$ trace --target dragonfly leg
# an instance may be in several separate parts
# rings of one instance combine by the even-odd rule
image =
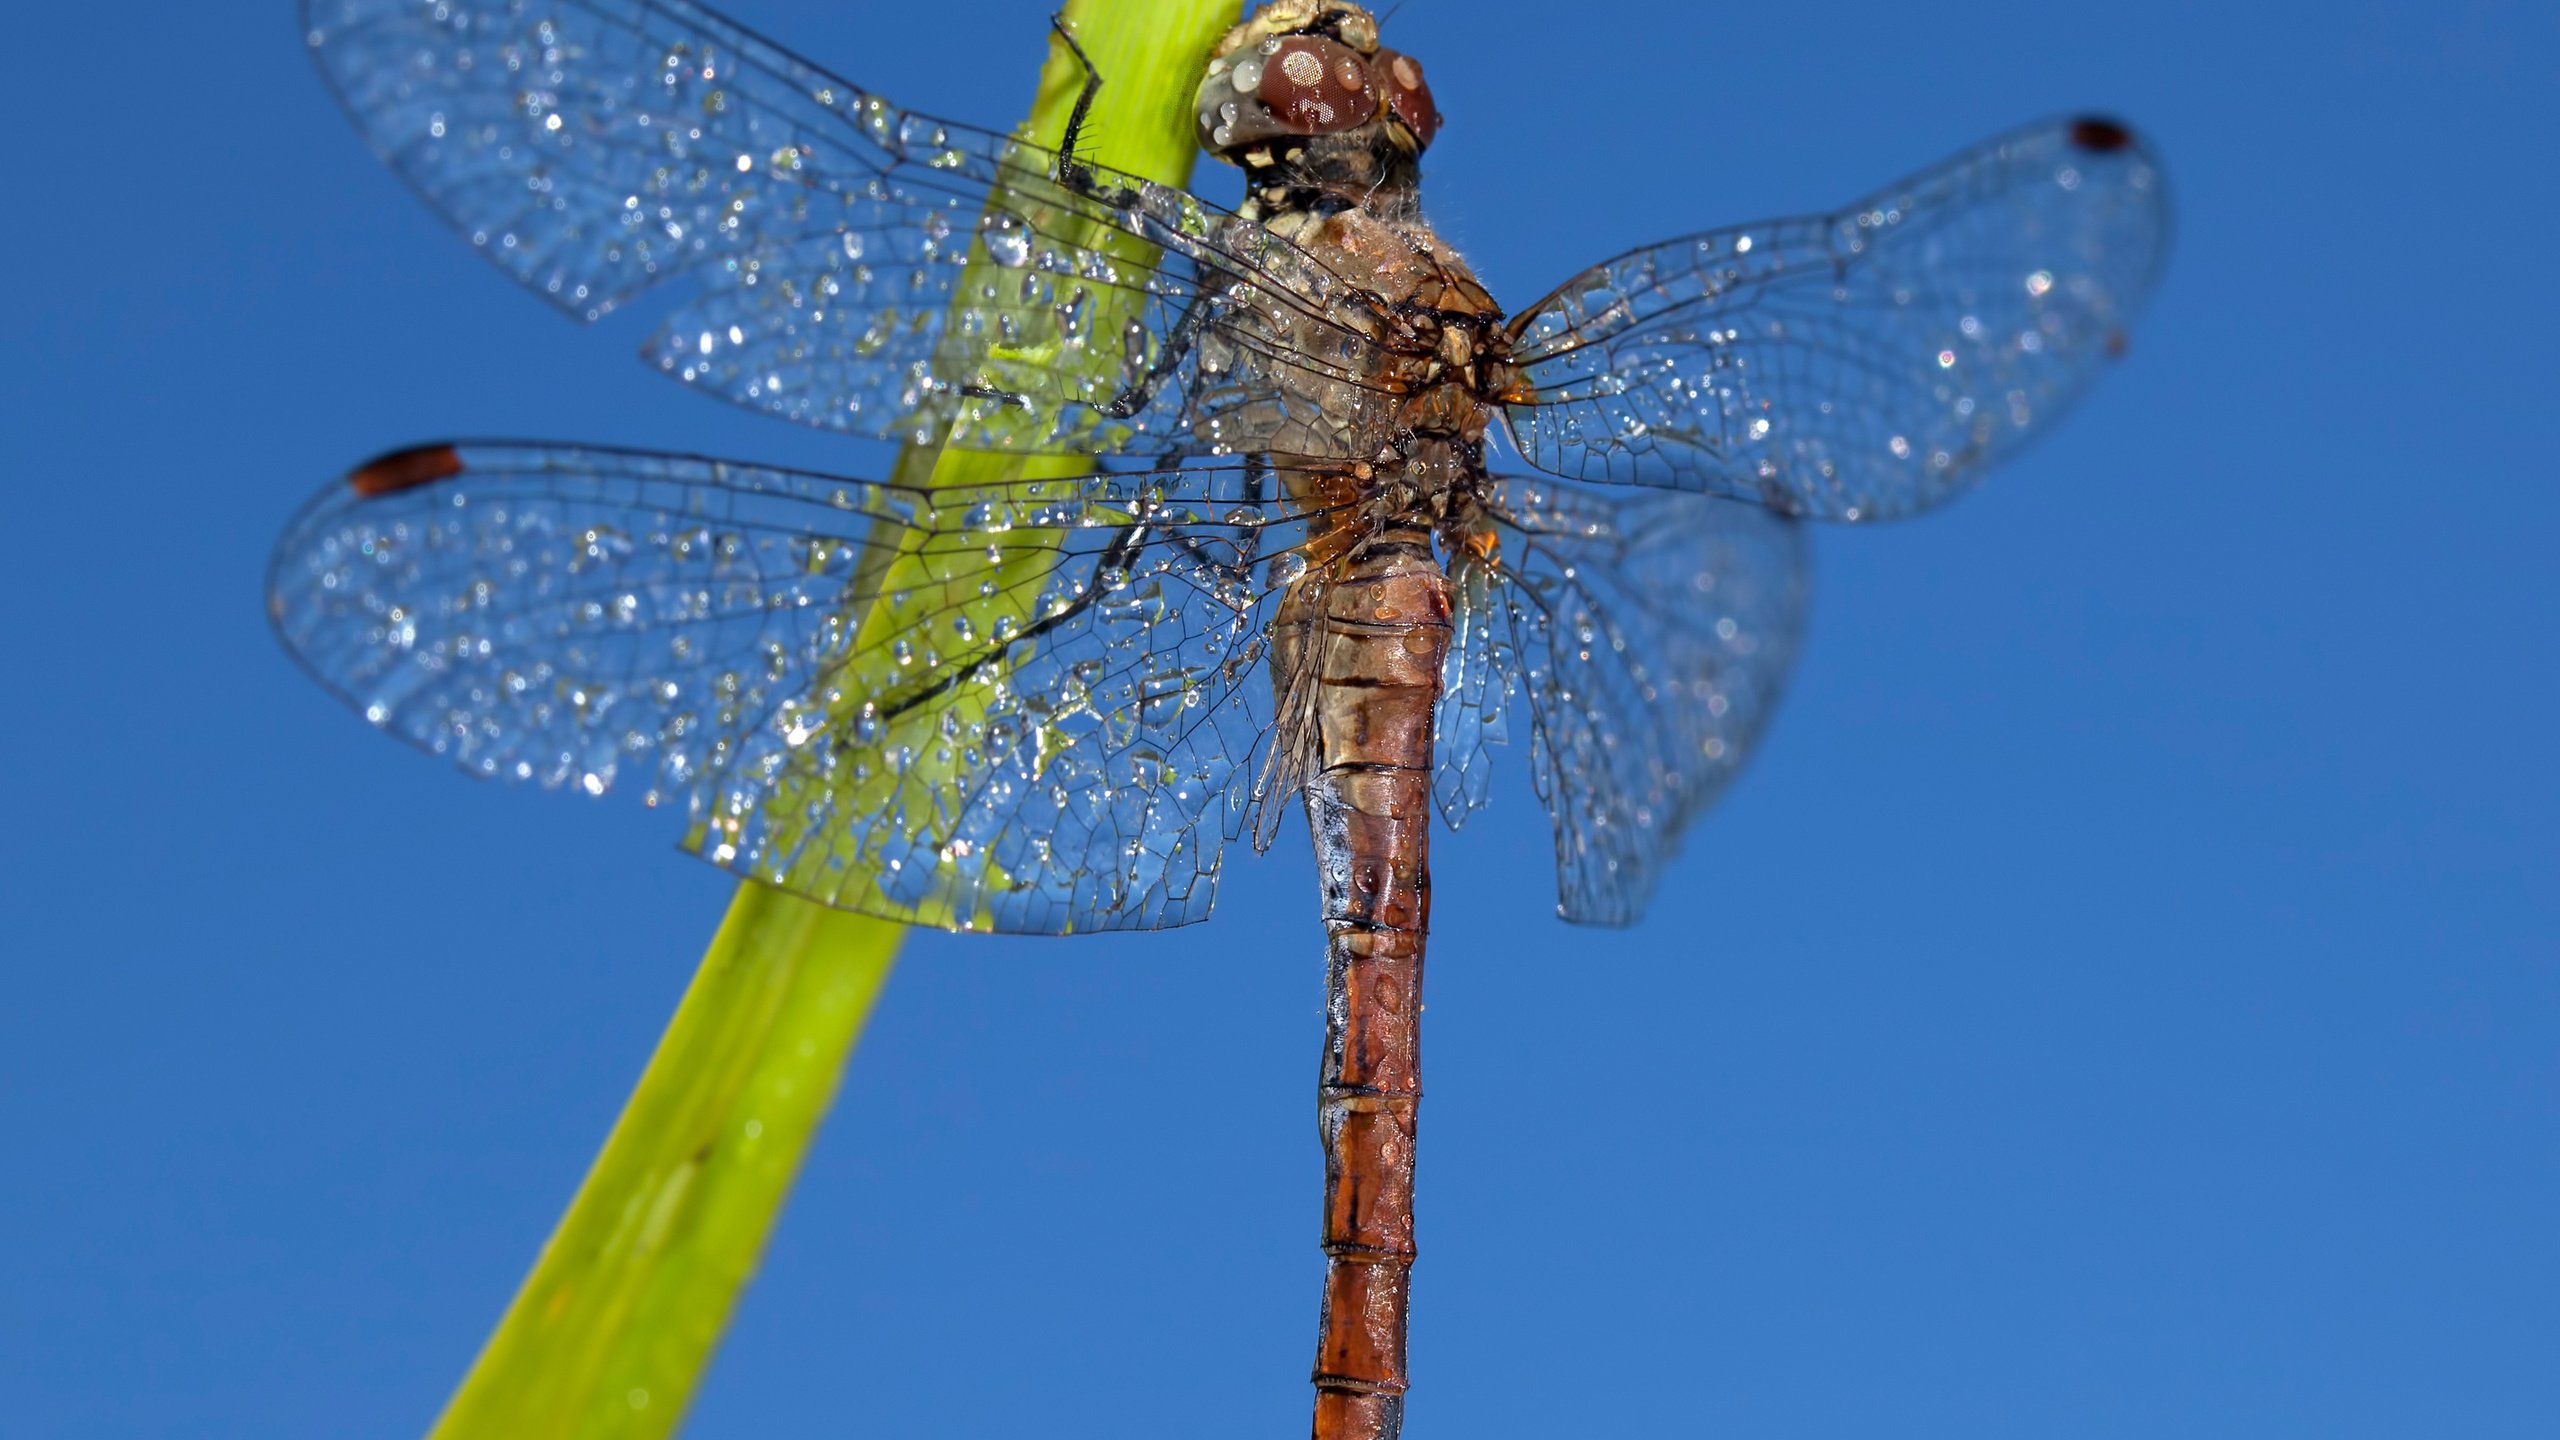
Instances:
[[[1149,370],[1110,399],[1093,407],[1094,414],[1111,419],[1126,419],[1141,413],[1168,380],[1173,379],[1209,318],[1211,301],[1204,295],[1195,295],[1165,340]],[[1035,414],[1030,396],[978,382],[960,384],[958,393],[971,398],[989,400]]]
[[[1203,292],[1195,294],[1167,336],[1148,372],[1096,409],[1099,414],[1112,419],[1125,419],[1140,413],[1168,379],[1173,376],[1189,353],[1208,320],[1212,303],[1204,288]]]
[[[958,388],[959,393],[968,398],[992,400],[1009,407],[1017,408],[1027,413],[1035,413],[1033,404],[1027,395],[978,382],[962,383]]]
[[[1077,157],[1091,109],[1104,79],[1074,36],[1062,11],[1052,16],[1051,28],[1085,71],[1085,82],[1069,116],[1060,145],[1056,179],[1062,187],[1115,209],[1129,209],[1139,204],[1140,196],[1131,187],[1101,186],[1093,166]]]
[[[1046,634],[1064,628],[1106,596],[1107,591],[1095,587],[1063,603],[1010,636],[995,640],[976,655],[945,664],[937,675],[910,691],[886,693],[873,702],[882,724],[893,721],[942,696],[987,666],[1003,663],[1007,655],[1036,644]],[[1128,567],[1141,548],[1152,526],[1141,523],[1118,528],[1100,553],[1099,567]],[[854,743],[845,736],[835,742],[840,750],[850,752]]]

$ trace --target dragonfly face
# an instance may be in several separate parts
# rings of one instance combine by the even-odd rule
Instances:
[[[1374,130],[1367,143],[1398,147],[1409,154],[1427,148],[1441,121],[1417,61],[1379,46],[1375,19],[1357,6],[1274,4],[1230,32],[1213,53],[1195,104],[1202,147],[1239,165],[1257,150],[1286,151],[1294,141]]]
[[[1178,925],[1207,915],[1224,845],[1305,800],[1317,840],[1334,996],[1325,1083],[1328,1282],[1320,1434],[1381,1437],[1399,1415],[1429,812],[1455,826],[1487,800],[1492,749],[1519,737],[1555,831],[1560,913],[1589,924],[1637,919],[1685,830],[1735,776],[1773,710],[1801,636],[1808,582],[1799,518],[1869,521],[1942,504],[2051,427],[2122,345],[2167,253],[2167,191],[2148,147],[2117,122],[2083,116],[2022,127],[1829,213],[1705,231],[1618,254],[1508,315],[1422,217],[1419,160],[1441,122],[1421,72],[1358,6],[1278,0],[1203,57],[1196,112],[1203,145],[1246,175],[1235,211],[1010,136],[909,112],[686,0],[305,0],[305,31],[322,72],[382,157],[489,260],[572,317],[592,321],[649,291],[679,297],[643,355],[677,383],[749,408],[862,438],[1099,462],[1085,477],[888,481],[594,446],[468,441],[404,451],[360,468],[304,509],[276,551],[269,608],[287,648],[373,723],[480,776],[683,804],[694,851],[744,876],[895,921],[1035,933]]]

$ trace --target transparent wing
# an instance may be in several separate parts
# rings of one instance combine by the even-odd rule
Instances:
[[[1180,190],[1101,171],[1089,188],[1059,184],[1054,153],[994,133],[906,112],[687,0],[303,0],[307,35],[318,64],[369,141],[415,189],[493,262],[570,314],[592,319],[658,284],[683,278],[694,294],[646,346],[646,358],[669,375],[750,408],[857,435],[1019,452],[1372,454],[1384,428],[1379,406],[1344,402],[1377,367],[1368,305],[1306,251]],[[1144,296],[1139,318],[1112,326],[1094,322],[1101,298],[1129,291]]]
[[[2152,151],[2110,120],[2046,122],[1994,140],[1834,214],[1731,227],[1640,249],[1587,271],[1512,321],[1534,400],[1509,409],[1511,432],[1532,465],[1581,480],[1644,484],[1756,499],[1785,512],[1852,521],[1907,514],[1946,500],[2049,426],[2121,347],[2165,260],[2170,230],[2167,186]]]
[[[1608,492],[1544,478],[1503,480],[1496,507],[1499,550],[1466,568],[1496,568],[1503,583],[1461,590],[1464,627],[1504,625],[1530,715],[1532,778],[1555,823],[1561,915],[1575,922],[1616,925],[1638,920],[1684,830],[1737,774],[1774,709],[1799,646],[1809,599],[1809,560],[1800,525],[1755,505],[1666,491]]]
[[[1433,791],[1435,805],[1453,830],[1488,800],[1493,760],[1490,747],[1509,743],[1509,715],[1518,685],[1518,663],[1498,565],[1469,551],[1459,551],[1447,561],[1454,607],[1450,648],[1444,662],[1441,693],[1434,714],[1436,757]]]
[[[1296,575],[1309,520],[1263,495],[1268,479],[1248,465],[985,486],[930,494],[833,476],[600,448],[467,443],[393,456],[322,495],[288,529],[271,568],[270,610],[282,641],[311,672],[377,725],[475,774],[597,794],[638,783],[652,804],[681,798],[692,815],[688,846],[733,871],[833,905],[913,923],[1042,933],[1179,924],[1206,915],[1223,843],[1268,725],[1268,682],[1259,682],[1270,589]]]

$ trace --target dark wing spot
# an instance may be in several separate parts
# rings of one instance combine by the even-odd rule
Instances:
[[[2097,153],[2111,153],[2125,149],[2133,142],[2132,132],[2123,124],[2104,117],[2089,116],[2074,120],[2069,133],[2070,142],[2080,149]]]
[[[432,445],[391,452],[358,468],[348,476],[348,483],[361,497],[376,498],[451,478],[466,469],[457,451],[451,445]]]

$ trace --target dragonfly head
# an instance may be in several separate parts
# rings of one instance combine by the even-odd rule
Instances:
[[[1429,145],[1441,121],[1417,61],[1379,45],[1377,20],[1365,9],[1333,0],[1274,0],[1228,34],[1216,48],[1196,100],[1199,132],[1204,148],[1233,163],[1257,147],[1292,137],[1336,136],[1377,126],[1382,138],[1416,155]]]

